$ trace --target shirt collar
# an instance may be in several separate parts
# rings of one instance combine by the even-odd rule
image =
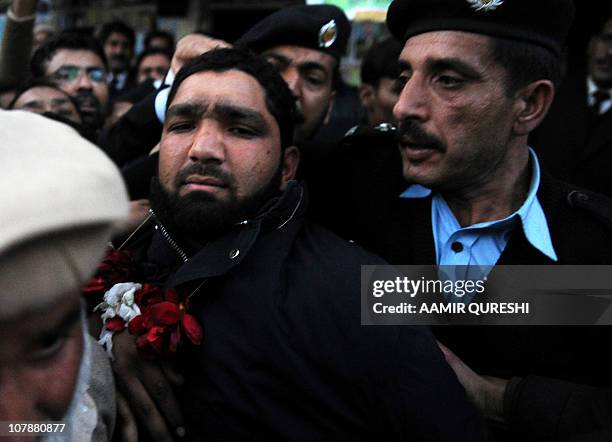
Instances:
[[[593,105],[594,99],[593,94],[598,90],[607,91],[611,96],[612,94],[612,88],[608,88],[608,89],[597,86],[595,82],[593,80],[591,76],[587,76],[587,89],[588,95],[589,105]]]
[[[554,249],[547,222],[544,212],[537,197],[537,193],[540,183],[540,168],[538,159],[536,153],[529,147],[529,152],[532,168],[531,180],[527,197],[519,209],[504,219],[476,224],[468,227],[471,228],[484,228],[505,223],[518,216],[521,220],[521,223],[525,236],[531,245],[553,260],[558,262],[558,258]],[[432,190],[418,184],[413,184],[400,194],[400,198],[416,199],[428,197],[432,194]]]

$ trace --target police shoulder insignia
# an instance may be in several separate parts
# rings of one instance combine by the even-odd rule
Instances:
[[[336,41],[338,34],[337,26],[335,20],[331,19],[329,22],[322,26],[319,32],[319,47],[324,48],[328,48]]]
[[[502,0],[467,0],[471,7],[477,11],[490,11],[495,9],[505,2]]]

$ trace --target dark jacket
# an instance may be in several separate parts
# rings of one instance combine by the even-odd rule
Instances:
[[[477,373],[509,379],[515,376],[525,377],[527,385],[541,385],[530,389],[533,394],[523,396],[519,406],[514,406],[510,417],[511,433],[506,433],[508,440],[531,441],[560,440],[559,436],[570,437],[570,433],[561,434],[561,430],[581,430],[584,415],[600,423],[591,429],[612,425],[609,415],[610,404],[600,400],[590,402],[583,400],[574,402],[575,407],[564,408],[569,396],[562,393],[552,395],[545,393],[547,383],[554,382],[553,378],[594,386],[611,386],[612,361],[605,350],[612,341],[612,330],[607,326],[441,326],[434,330],[436,337],[450,348]],[[554,248],[559,258],[558,264],[612,264],[612,203],[605,197],[561,182],[543,173],[538,197],[547,219]],[[421,264],[436,264],[435,249],[431,223],[431,198],[417,200],[395,197],[391,200],[387,199],[381,204],[369,204],[368,209],[370,216],[357,218],[359,225],[353,229],[353,239],[392,263],[400,265]],[[531,246],[525,237],[520,226],[516,226],[497,264],[555,264],[550,259]],[[558,411],[563,414],[555,416],[558,431],[551,432],[550,416],[537,416],[541,410]],[[605,392],[600,397],[610,397]],[[540,421],[543,425],[536,431]]]
[[[360,325],[360,269],[362,264],[383,264],[381,260],[301,217],[306,203],[303,188],[294,182],[276,204],[254,219],[240,225],[195,253],[184,263],[157,231],[148,250],[149,259],[163,266],[179,266],[166,283],[181,290],[191,290],[205,281],[193,298],[192,311],[203,325],[204,337],[202,344],[183,353],[181,366],[187,382],[179,395],[193,440],[219,441],[262,440],[343,441],[354,440],[477,441],[484,439],[482,423],[444,359],[428,329],[417,327],[366,327]]]
[[[504,409],[506,417],[516,431],[518,440],[557,441],[588,442],[603,442],[612,440],[612,389],[580,385],[564,381],[536,376],[530,376],[523,379],[513,379],[507,388]]]
[[[103,133],[100,139],[100,146],[119,167],[123,167],[130,162],[141,157],[146,157],[160,140],[162,131],[162,125],[156,115],[154,106],[157,91],[153,91],[142,100],[138,102],[115,123],[107,132]]]
[[[612,116],[612,109],[597,118],[591,118],[587,98],[586,72],[581,71],[570,74],[566,77],[557,94],[549,112],[544,121],[530,136],[530,144],[537,152],[543,168],[557,178],[612,197]]]

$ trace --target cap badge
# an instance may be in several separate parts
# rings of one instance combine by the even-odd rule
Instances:
[[[337,26],[335,20],[332,19],[327,23],[320,28],[319,35],[319,47],[324,48],[329,48],[336,40],[338,35],[338,31]]]
[[[503,4],[504,0],[467,0],[471,7],[477,11],[491,11]]]

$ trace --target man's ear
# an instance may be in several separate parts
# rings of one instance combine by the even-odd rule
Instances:
[[[369,109],[375,96],[375,90],[373,86],[369,84],[362,84],[359,88],[359,97],[361,104],[365,109]]]
[[[295,146],[289,146],[285,149],[282,160],[283,161],[282,174],[280,189],[282,192],[286,189],[288,182],[294,179],[295,177],[298,166],[299,165],[300,155],[299,149]]]
[[[329,123],[335,102],[336,92],[337,91],[333,90],[330,95],[328,107],[326,115],[323,124],[325,124]]]
[[[522,89],[517,94],[517,99],[516,103],[518,111],[513,126],[514,133],[519,136],[523,136],[527,135],[535,129],[542,121],[546,115],[552,103],[555,93],[555,88],[553,84],[550,80],[538,80],[531,83]]]

